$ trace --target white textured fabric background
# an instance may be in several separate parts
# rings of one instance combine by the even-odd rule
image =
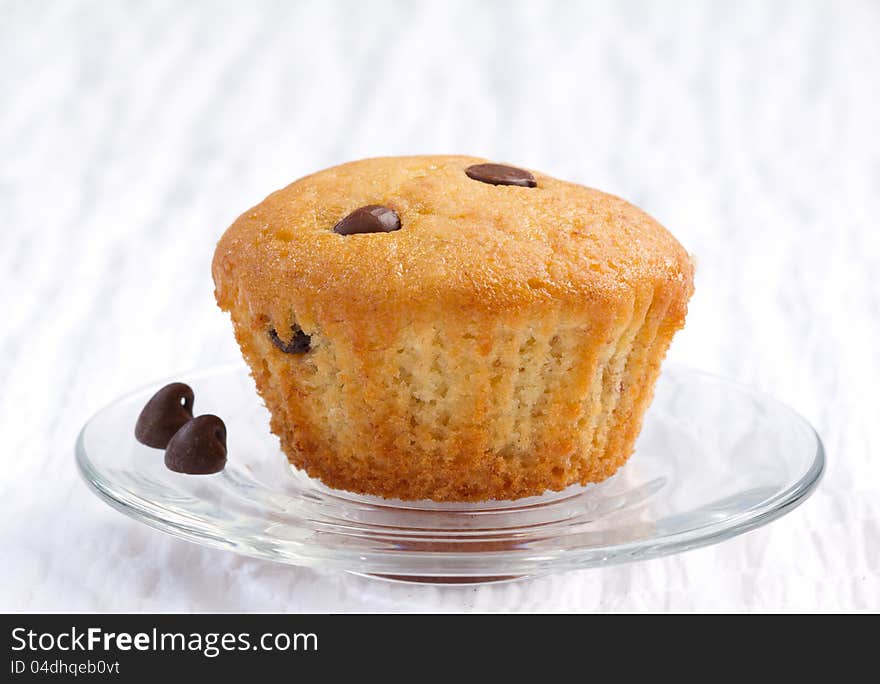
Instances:
[[[880,365],[880,3],[874,2],[342,2],[21,2],[0,2],[0,434],[5,448],[0,471],[0,610],[554,611],[559,610],[880,610],[880,466],[876,451]],[[117,514],[90,494],[78,478],[73,461],[74,436],[93,411],[134,387],[184,370],[238,357],[229,323],[213,303],[209,264],[216,238],[239,213],[300,175],[356,157],[426,152],[469,153],[517,163],[614,192],[640,205],[670,228],[698,258],[698,279],[688,324],[672,347],[671,358],[757,386],[792,405],[814,423],[826,443],[830,467],[819,490],[803,507],[769,526],[716,546],[643,563],[473,589],[404,586],[256,561],[178,541]]]

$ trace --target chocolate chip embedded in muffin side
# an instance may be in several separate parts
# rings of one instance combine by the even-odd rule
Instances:
[[[492,163],[482,163],[469,166],[465,170],[466,175],[474,180],[493,185],[509,185],[525,187],[537,187],[537,181],[529,171],[510,166]]]
[[[192,419],[177,432],[168,444],[165,454],[165,466],[172,471],[187,474],[211,474],[219,472],[225,467],[227,458],[226,437],[226,427],[221,418],[207,413]]]
[[[184,383],[176,382],[167,385],[157,391],[144,407],[137,420],[135,428],[135,436],[138,441],[148,446],[156,448],[165,448],[178,430],[193,418],[194,394],[193,390]]]
[[[393,209],[380,205],[366,205],[352,212],[338,222],[333,229],[338,234],[345,235],[386,232],[393,232],[401,229],[401,224],[399,216]]]
[[[268,331],[269,338],[277,348],[286,353],[293,354],[303,354],[310,350],[311,337],[305,333],[297,326],[292,326],[293,336],[289,342],[284,342],[278,335],[274,327]]]

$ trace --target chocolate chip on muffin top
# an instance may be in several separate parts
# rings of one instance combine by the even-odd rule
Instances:
[[[529,171],[511,166],[492,163],[483,163],[469,166],[465,171],[468,177],[481,182],[494,185],[507,185],[527,187],[537,187],[537,181]]]
[[[367,205],[353,211],[335,225],[333,230],[337,233],[343,235],[384,232],[392,232],[402,229],[398,214],[391,208],[379,205]]]

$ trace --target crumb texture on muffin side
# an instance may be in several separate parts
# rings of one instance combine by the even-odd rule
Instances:
[[[271,426],[291,462],[331,486],[392,498],[460,501],[517,498],[612,476],[630,455],[672,334],[682,326],[693,287],[693,266],[685,250],[665,229],[639,209],[614,196],[533,172],[538,187],[498,186],[469,179],[464,169],[485,160],[460,155],[366,159],[310,175],[275,193],[243,215],[225,232],[214,255],[213,272],[219,306],[231,313],[236,336],[272,418]],[[341,235],[332,230],[343,217],[366,205],[382,205],[396,211],[402,228],[393,232]],[[289,355],[271,341],[269,330],[288,342],[298,329],[311,337],[307,353]]]

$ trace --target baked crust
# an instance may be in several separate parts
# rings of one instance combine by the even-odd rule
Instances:
[[[331,486],[400,499],[473,500],[527,496],[610,477],[630,454],[663,357],[674,332],[682,326],[693,285],[693,266],[686,252],[665,229],[639,209],[614,196],[533,172],[538,187],[496,186],[469,179],[463,169],[486,160],[457,156],[364,159],[308,176],[275,193],[240,217],[224,234],[214,255],[213,270],[218,305],[231,313],[238,341],[272,417],[272,427],[290,461]],[[339,235],[331,228],[353,210],[372,203],[387,206],[399,214],[402,229],[390,233]],[[288,340],[296,327],[312,337],[307,354],[285,354],[268,339],[268,329]]]

